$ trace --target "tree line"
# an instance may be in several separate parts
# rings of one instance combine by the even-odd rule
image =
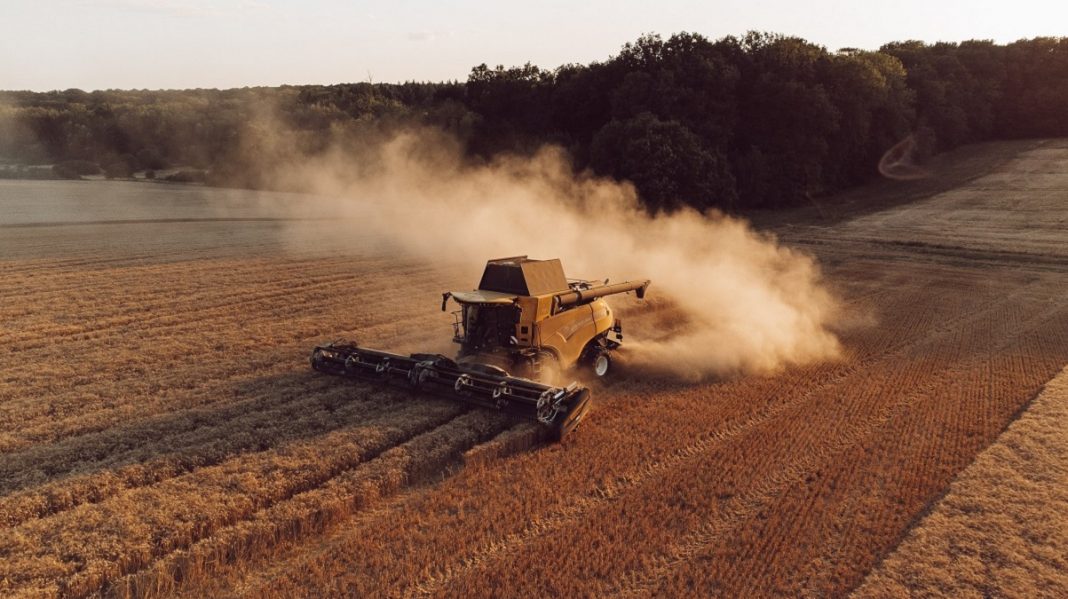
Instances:
[[[549,71],[530,64],[513,67],[478,65],[464,82],[290,86],[223,90],[0,92],[0,158],[67,164],[74,174],[99,168],[109,176],[124,177],[135,171],[182,164],[204,170],[212,183],[255,187],[264,184],[265,161],[250,154],[248,138],[269,137],[270,131],[256,130],[257,117],[269,107],[272,119],[301,134],[302,152],[325,151],[331,133],[342,129],[360,138],[412,123],[440,127],[456,135],[471,156],[489,157],[500,152],[528,152],[548,142],[568,148],[577,168],[634,182],[651,211],[685,206],[738,210],[787,206],[870,179],[883,152],[911,134],[928,154],[987,139],[1068,136],[1068,38],[1038,38],[1001,45],[988,41],[928,44],[915,41],[888,43],[875,52],[848,48],[833,52],[796,37],[756,33],[713,40],[691,33],[642,36],[602,63],[568,64]]]

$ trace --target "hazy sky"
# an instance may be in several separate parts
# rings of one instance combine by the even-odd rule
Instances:
[[[0,89],[60,89],[229,87],[336,82],[465,79],[472,66],[480,63],[513,65],[530,61],[543,67],[605,59],[646,31],[667,34],[686,30],[716,38],[753,29],[798,35],[833,50],[845,46],[875,49],[886,41],[909,39],[938,40],[989,39],[1004,43],[1024,37],[1068,35],[1068,1],[1004,0],[904,0],[880,2],[827,0],[613,1],[608,0],[543,2],[390,0],[386,1],[269,0],[0,0]]]

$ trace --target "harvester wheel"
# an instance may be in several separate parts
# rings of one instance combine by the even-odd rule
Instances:
[[[612,358],[610,354],[610,349],[603,344],[602,340],[594,339],[588,344],[583,352],[581,359],[581,363],[589,367],[593,374],[598,378],[604,377],[612,370]]]
[[[611,364],[612,360],[609,351],[605,350],[600,350],[593,358],[591,364],[593,372],[598,378],[606,376],[611,369]]]

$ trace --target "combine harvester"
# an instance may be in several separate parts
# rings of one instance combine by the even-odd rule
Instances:
[[[450,298],[461,306],[454,314],[454,341],[460,348],[455,360],[439,354],[412,354],[407,356],[361,347],[352,342],[336,342],[316,347],[311,354],[311,367],[325,373],[396,383],[458,399],[540,422],[559,440],[575,429],[590,409],[591,391],[573,382],[566,387],[556,386],[556,378],[565,370],[582,365],[598,377],[606,376],[612,366],[611,351],[619,347],[622,340],[621,322],[613,316],[604,296],[634,291],[642,299],[651,281],[593,284],[586,280],[566,280],[560,260],[532,260],[522,256],[488,261],[477,291],[443,293],[442,311],[446,311]]]

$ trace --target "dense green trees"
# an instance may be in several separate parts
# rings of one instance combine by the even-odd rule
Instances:
[[[1004,80],[1002,92],[996,103],[995,131],[999,137],[1015,137],[1068,136],[1068,55],[1068,38],[1039,38],[1031,40],[1022,40],[1004,47]]]
[[[845,49],[833,52],[795,37],[754,33],[712,41],[691,32],[668,37],[643,36],[606,61],[547,70],[528,64],[514,68],[475,66],[466,82],[310,86],[224,90],[0,92],[0,158],[28,163],[93,162],[109,176],[127,176],[131,171],[181,165],[210,170],[214,183],[262,186],[265,172],[291,157],[290,151],[321,152],[341,137],[354,147],[396,127],[416,123],[440,127],[456,135],[471,155],[487,157],[500,152],[529,152],[548,142],[568,148],[578,168],[633,181],[650,209],[670,209],[683,205],[730,210],[790,205],[873,177],[881,154],[912,132],[933,151],[987,138],[1068,136],[1068,39],[1038,38],[1000,46],[986,41],[929,44],[913,41],[889,43],[876,52]],[[287,131],[283,149],[275,135]]]
[[[653,209],[672,209],[684,204],[703,209],[716,206],[733,206],[735,199],[735,183],[723,154],[706,146],[698,135],[677,120],[664,121],[648,111],[635,116],[611,121],[596,134],[590,148],[590,164],[596,171],[632,181],[641,192],[646,204]]]

